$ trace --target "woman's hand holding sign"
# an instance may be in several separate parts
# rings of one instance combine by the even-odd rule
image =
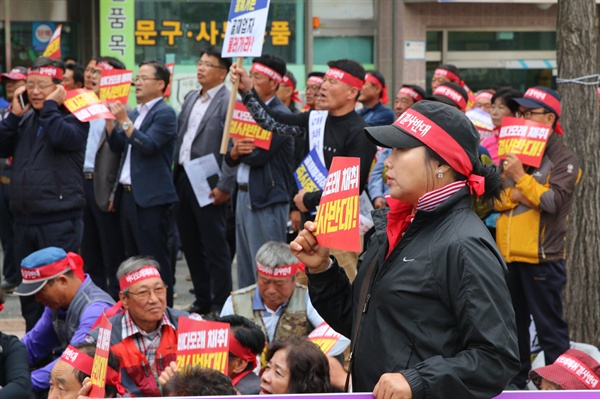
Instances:
[[[290,249],[293,255],[297,257],[306,267],[310,273],[318,273],[327,270],[330,264],[329,249],[318,245],[314,232],[316,231],[316,227],[314,223],[310,221],[307,221],[304,226],[305,227],[298,235],[295,240],[290,243]]]

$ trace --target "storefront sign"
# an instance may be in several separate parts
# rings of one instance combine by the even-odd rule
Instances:
[[[135,63],[135,58],[134,23],[135,17],[134,0],[102,0],[99,5],[100,9],[100,29],[101,33],[100,38],[101,45],[100,52],[101,56],[112,56],[122,61],[127,67],[131,68]]]

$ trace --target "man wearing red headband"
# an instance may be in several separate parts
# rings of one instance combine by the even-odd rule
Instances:
[[[298,92],[296,89],[297,82],[295,77],[293,73],[288,70],[284,76],[282,82],[279,86],[277,93],[277,97],[288,107],[293,114],[301,113],[296,107],[296,102],[300,103],[301,101],[298,96]]]
[[[34,251],[50,246],[56,246],[72,252],[79,251],[83,227],[82,215],[85,204],[82,173],[84,154],[89,126],[88,122],[81,122],[62,105],[67,93],[61,84],[64,68],[62,61],[41,56],[32,63],[27,78],[26,85],[16,90],[10,114],[0,124],[0,157],[13,156],[10,192],[11,198],[10,206],[15,219],[14,251],[16,264],[20,264],[23,259]],[[44,309],[31,298],[21,298],[21,307],[28,331],[32,328]],[[28,103],[22,108],[19,99],[21,94],[27,97]]]
[[[292,335],[299,336],[305,336],[324,321],[311,304],[306,286],[296,283],[296,273],[303,267],[291,253],[288,245],[281,242],[266,242],[256,254],[256,263],[258,271],[257,284],[246,287],[233,292],[226,302],[221,312],[221,317],[234,314],[246,317],[261,327],[269,342]],[[341,354],[350,343],[346,338],[342,338],[330,352],[334,356]]]
[[[50,389],[48,395],[48,399],[75,399],[79,397],[79,392],[84,388],[91,388],[90,376],[92,375],[93,363],[96,350],[96,345],[84,342],[77,345],[67,347],[54,366],[50,375]],[[110,350],[108,354],[104,398],[113,398],[126,393],[120,382],[120,359]]]
[[[553,90],[539,85],[528,89],[523,98],[513,99],[519,106],[518,117],[534,121],[553,128],[547,143],[541,165],[537,168],[524,166],[516,155],[508,154],[501,164],[505,178],[503,196],[493,204],[501,213],[497,221],[496,236],[498,247],[508,265],[508,283],[516,316],[521,363],[520,373],[511,382],[519,388],[524,388],[531,367],[529,329],[531,315],[536,326],[538,339],[545,356],[545,364],[551,364],[569,348],[569,333],[562,309],[562,291],[566,282],[565,259],[565,239],[567,232],[567,220],[574,198],[574,191],[583,174],[578,159],[556,135],[563,133],[560,123],[561,106],[559,95]]]
[[[305,158],[314,147],[321,161],[326,168],[330,168],[334,156],[360,157],[360,192],[366,184],[377,148],[367,140],[362,131],[367,124],[353,109],[364,85],[365,72],[363,67],[355,61],[344,59],[328,62],[329,69],[324,78],[324,82],[320,89],[321,103],[326,113],[322,111],[311,111],[296,115],[283,115],[265,107],[256,94],[245,70],[232,68],[231,81],[236,82],[240,76],[240,90],[243,94],[243,101],[259,125],[280,135],[305,137],[304,150]],[[323,191],[307,192],[301,189],[294,197],[294,203],[306,219],[311,217],[309,213],[315,210],[319,203]],[[337,253],[345,258],[341,262],[352,280],[355,276],[358,253],[341,252]],[[296,231],[300,226],[300,220],[292,221],[292,226]]]
[[[325,72],[315,72],[310,72],[307,76],[305,93],[306,99],[306,105],[303,107],[302,112],[311,111],[309,110],[315,109],[316,103],[316,96],[319,92],[321,86],[323,85]]]
[[[358,101],[362,103],[363,107],[359,114],[369,126],[378,126],[391,124],[394,120],[394,112],[383,105],[388,103],[388,99],[387,87],[383,75],[378,71],[368,71],[365,76],[365,82],[362,88]]]
[[[237,176],[238,190],[236,202],[236,250],[239,286],[244,287],[256,283],[256,268],[255,259],[258,249],[267,241],[285,241],[289,214],[289,204],[293,181],[292,173],[293,151],[293,139],[273,134],[269,150],[255,147],[251,138],[233,140],[225,159],[229,167],[237,167]],[[291,115],[290,111],[276,96],[278,86],[282,83],[286,70],[285,61],[278,57],[265,54],[253,60],[249,79],[257,96],[267,108],[285,115]]]
[[[23,260],[21,266],[23,281],[15,291],[16,295],[33,297],[45,307],[43,315],[29,332],[22,339],[29,353],[30,365],[35,365],[52,354],[57,347],[63,350],[69,345],[75,345],[85,340],[86,335],[102,313],[114,304],[112,298],[94,284],[89,276],[83,274],[83,260],[79,255],[54,247],[49,247],[33,253]],[[49,388],[48,377],[56,360],[49,364],[32,372],[31,380],[35,391],[42,391]]]
[[[167,288],[161,276],[158,263],[152,259],[140,257],[132,257],[122,263],[117,272],[121,290],[119,294],[125,312],[108,318],[112,325],[110,344],[111,351],[121,359],[121,378],[123,386],[135,397],[153,397],[162,396],[157,381],[162,372],[168,367],[171,361],[176,361],[177,336],[178,316],[200,318],[186,312],[167,307]],[[99,327],[88,333],[87,342],[97,342]]]

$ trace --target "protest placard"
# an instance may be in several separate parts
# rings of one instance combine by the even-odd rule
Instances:
[[[244,105],[243,103],[237,102],[235,106],[229,132],[231,137],[238,139],[246,139],[250,138],[254,139],[254,146],[267,150],[269,150],[272,138],[272,134],[270,131],[263,129],[255,122],[250,113]]]
[[[182,370],[186,367],[191,366],[199,366],[206,368],[214,369],[226,374],[228,370],[229,344],[229,323],[225,323],[200,320],[195,320],[181,316],[178,320],[178,328],[177,361],[178,369]]]
[[[110,103],[122,102],[122,104],[127,104],[133,76],[133,71],[128,70],[110,69],[103,69],[100,84],[100,92],[99,94],[100,100],[104,100]]]
[[[359,194],[360,172],[360,157],[334,157],[332,163],[322,195],[315,220],[316,230],[316,238],[319,245],[329,248],[354,252],[359,252],[361,248],[359,228]]]
[[[91,120],[100,119],[115,119],[115,118],[106,106],[102,104],[94,92],[89,90],[81,89],[77,89],[75,90],[67,91],[66,98],[64,102],[65,107],[79,120],[83,122],[87,122]]]
[[[334,330],[325,322],[323,322],[308,335],[308,339],[312,342],[319,346],[322,351],[328,356],[330,352],[334,345],[338,342],[342,335],[338,333]]]
[[[307,192],[316,192],[324,189],[327,178],[327,169],[321,161],[316,148],[313,148],[307,155],[298,167],[294,173],[296,183],[299,190],[304,190]]]
[[[112,329],[112,325],[104,313],[101,318],[95,354],[90,377],[92,388],[89,395],[90,398],[105,398],[105,385],[107,372],[109,351],[110,349],[110,342]]]
[[[538,168],[541,163],[548,138],[552,130],[549,126],[520,118],[504,117],[498,138],[498,158],[505,159],[507,154],[515,154],[523,164],[532,166]]]

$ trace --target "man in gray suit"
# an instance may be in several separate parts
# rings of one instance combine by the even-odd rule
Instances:
[[[182,246],[191,275],[196,298],[188,311],[201,314],[220,311],[232,288],[231,265],[230,251],[226,239],[226,207],[235,183],[235,169],[224,164],[220,149],[230,92],[223,84],[231,64],[231,59],[221,59],[221,48],[212,45],[203,51],[197,66],[198,80],[202,87],[200,91],[192,91],[186,96],[179,118],[179,131],[176,143],[174,179],[179,200],[176,211],[176,215]],[[207,155],[214,156],[222,172],[220,178],[212,176],[208,179],[211,189],[210,196],[213,200],[211,204],[201,207],[190,183],[190,178],[183,166],[187,162]]]

